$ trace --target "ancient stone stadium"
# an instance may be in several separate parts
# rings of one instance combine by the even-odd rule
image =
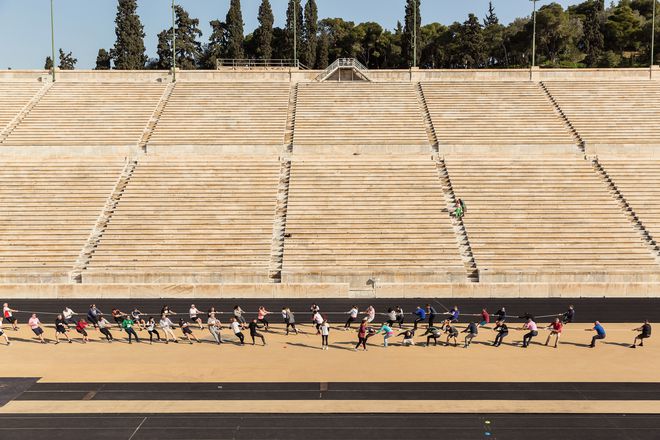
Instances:
[[[660,317],[660,68],[598,69],[369,70],[354,59],[339,59],[325,70],[237,65],[209,70],[171,71],[58,71],[56,82],[48,71],[0,71],[0,287],[7,347],[0,345],[0,439],[71,438],[85,432],[99,439],[278,439],[397,438],[650,440],[660,438],[660,349],[651,338],[642,349],[627,350],[650,337],[650,324]]]

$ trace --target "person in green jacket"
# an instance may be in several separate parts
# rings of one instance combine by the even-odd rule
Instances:
[[[140,342],[139,338],[137,334],[133,328],[134,323],[130,317],[126,316],[122,322],[121,326],[126,332],[128,336],[128,343],[131,344],[132,342],[132,337],[134,337],[136,341],[136,342]]]

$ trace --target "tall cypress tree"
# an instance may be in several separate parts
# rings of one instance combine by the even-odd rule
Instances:
[[[225,39],[227,35],[225,22],[224,23],[219,20],[212,20],[210,24],[212,31],[209,39],[209,43],[205,46],[201,64],[202,67],[208,69],[215,69],[217,65],[217,60],[224,57],[226,53],[226,47],[227,43]]]
[[[294,57],[294,20],[295,22],[296,45],[299,53],[302,49],[303,35],[303,10],[301,4],[301,0],[289,0],[286,16],[286,25],[285,29],[286,35],[286,52],[292,60]],[[295,21],[294,18],[294,11],[295,13]]]
[[[114,46],[111,50],[111,55],[114,61],[115,68],[121,70],[135,70],[143,68],[148,59],[145,53],[144,37],[145,35],[143,26],[137,13],[137,0],[118,0],[117,13],[115,21],[116,25],[115,33],[117,38]]]
[[[228,58],[239,59],[244,58],[244,49],[243,45],[244,39],[244,26],[241,9],[240,0],[231,0],[229,9],[226,18],[225,26],[226,37],[225,35],[226,46],[224,52]]]
[[[421,27],[421,23],[420,0],[406,0],[405,17],[402,39],[402,51],[403,57],[408,66],[413,66],[413,50],[417,52],[417,59],[419,63],[421,52],[421,35],[420,31]],[[414,36],[415,24],[416,22],[417,43],[416,48],[413,49],[414,41]]]
[[[603,52],[605,43],[603,29],[603,5],[602,0],[591,0],[588,11],[584,21],[584,34],[582,43],[583,49],[586,55],[584,62],[588,67],[596,66]]]
[[[318,46],[317,56],[316,67],[320,69],[325,69],[329,64],[330,42],[330,35],[326,30],[322,30],[320,36]]]
[[[157,37],[158,37],[157,51],[158,61],[155,67],[160,70],[167,70],[171,69],[172,65],[172,55],[171,38],[172,32],[170,27],[170,30],[164,30],[159,33]]]
[[[259,26],[255,31],[255,38],[257,41],[257,56],[264,60],[268,60],[272,58],[273,49],[272,47],[273,33],[274,17],[271,5],[269,0],[262,0],[259,10],[258,16]]]
[[[109,70],[111,67],[111,57],[109,53],[106,49],[102,48],[98,52],[96,60],[96,65],[95,70]]]
[[[316,66],[318,38],[318,8],[315,0],[307,0],[304,9],[304,45],[302,53],[302,63],[311,68]]]
[[[53,61],[51,57],[49,56],[47,56],[45,60],[44,69],[45,70],[52,70],[53,68]]]

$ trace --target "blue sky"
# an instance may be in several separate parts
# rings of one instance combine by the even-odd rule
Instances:
[[[0,0],[0,68],[27,69],[42,68],[45,58],[50,52],[50,12],[48,0]],[[116,0],[55,0],[56,12],[55,16],[56,46],[72,52],[79,61],[77,68],[93,68],[98,48],[110,48],[114,43],[114,19],[116,11]],[[320,18],[339,17],[357,22],[377,21],[390,30],[403,15],[405,0],[317,0]],[[436,21],[447,24],[456,21],[463,21],[469,12],[473,12],[482,17],[487,9],[488,0],[421,0],[422,15],[424,24]],[[150,56],[155,56],[156,34],[169,26],[170,15],[169,0],[138,0],[139,7],[138,11],[145,26],[147,51]],[[213,19],[224,19],[228,8],[229,0],[177,0],[192,16],[200,19],[205,41],[209,34],[208,22]],[[529,0],[493,0],[498,15],[502,21],[507,23],[516,17],[530,15],[531,4]],[[252,31],[257,25],[257,11],[261,0],[242,0],[242,7],[247,32]],[[276,18],[276,26],[283,26],[287,0],[271,0]],[[580,3],[580,0],[554,0],[565,6]],[[549,4],[551,0],[540,0],[539,4]]]

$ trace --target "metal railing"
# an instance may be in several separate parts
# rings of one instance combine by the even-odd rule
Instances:
[[[218,59],[216,63],[216,68],[219,69],[227,68],[236,69],[285,69],[290,68],[307,69],[307,67],[298,60],[290,59]]]
[[[366,78],[368,78],[367,74],[368,70],[361,62],[354,58],[339,58],[330,65],[319,74],[317,78],[320,81],[327,79],[331,74],[340,69],[354,69],[362,74]]]

